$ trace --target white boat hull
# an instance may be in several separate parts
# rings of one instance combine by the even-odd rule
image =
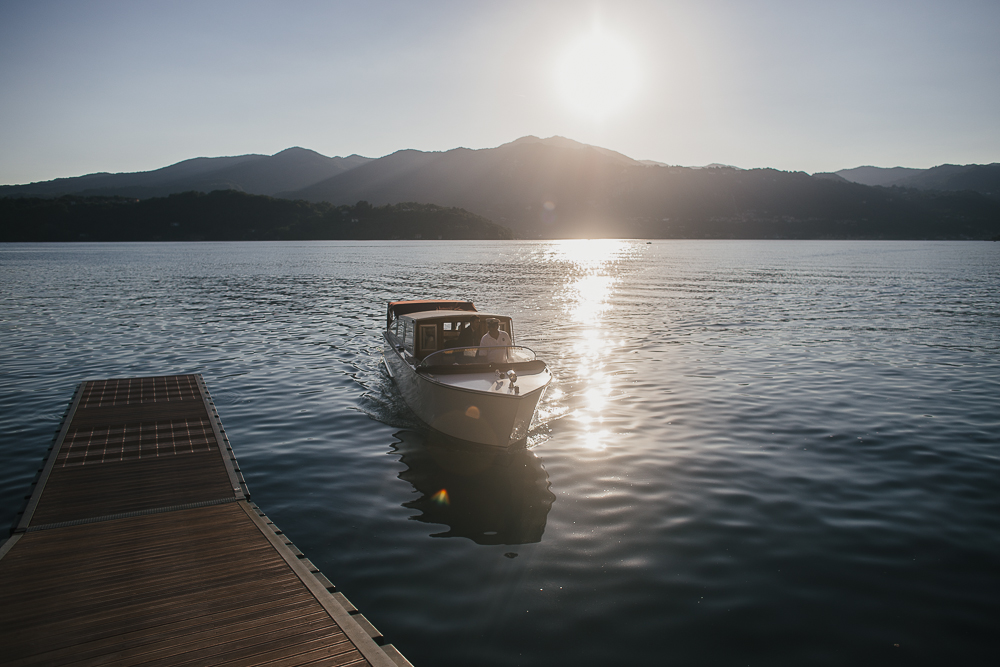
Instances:
[[[476,443],[503,446],[525,439],[536,407],[551,377],[546,368],[542,377],[522,378],[521,383],[527,386],[515,395],[506,379],[495,380],[492,374],[484,373],[462,376],[419,374],[387,340],[384,351],[384,357],[389,371],[407,404],[420,419],[433,429],[455,438]],[[468,387],[476,384],[489,386],[486,391]],[[461,380],[462,387],[448,381],[455,379]]]

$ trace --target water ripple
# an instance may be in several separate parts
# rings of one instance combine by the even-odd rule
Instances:
[[[1000,249],[987,243],[695,242],[572,241],[500,243],[418,242],[0,245],[0,458],[0,521],[12,521],[77,383],[84,378],[192,372],[206,376],[255,500],[416,665],[674,664],[987,664],[1000,611],[1000,326]],[[515,334],[550,364],[555,376],[524,446],[502,452],[457,446],[428,432],[407,409],[381,364],[379,331],[389,299],[462,297],[515,318]]]

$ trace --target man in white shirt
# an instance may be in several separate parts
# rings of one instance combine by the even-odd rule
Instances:
[[[512,344],[509,334],[499,328],[499,320],[495,318],[488,318],[487,323],[488,331],[483,336],[480,342],[480,348],[488,348],[495,347],[504,349],[490,350],[487,353],[487,358],[489,362],[506,362],[508,349]]]

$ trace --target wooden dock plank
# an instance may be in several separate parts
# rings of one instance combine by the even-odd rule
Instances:
[[[45,658],[55,664],[64,664],[73,660],[80,661],[107,655],[116,650],[123,651],[145,646],[152,646],[158,642],[181,645],[229,633],[229,628],[250,628],[306,621],[327,616],[320,612],[303,614],[299,607],[304,598],[300,596],[288,596],[276,600],[259,602],[251,607],[241,607],[228,614],[217,614],[210,616],[187,616],[181,620],[145,630],[132,631],[92,640],[46,653]],[[8,663],[13,667],[20,665],[24,661],[15,661]]]
[[[196,640],[184,641],[162,640],[131,648],[124,648],[112,654],[82,661],[78,660],[72,664],[82,667],[104,664],[109,660],[116,662],[141,662],[145,664],[154,664],[159,661],[169,664],[182,664],[187,661],[196,661],[210,659],[240,649],[253,649],[249,652],[263,652],[269,648],[299,643],[318,637],[333,637],[338,642],[348,642],[343,632],[331,632],[325,619],[317,615],[307,621],[295,621],[283,625],[273,632],[266,626],[245,627],[231,632],[206,634]]]
[[[146,637],[140,642],[134,641],[118,644],[115,659],[125,659],[132,660],[141,657],[146,660],[150,660],[195,651],[212,644],[222,642],[234,642],[262,634],[271,626],[277,626],[287,636],[306,630],[322,627],[325,622],[325,614],[315,613],[306,616],[294,615],[273,615],[255,619],[247,623],[220,630],[214,628],[207,630],[199,628],[193,628],[185,634],[165,635],[161,633],[156,635],[155,639]],[[103,650],[90,646],[88,652],[77,651],[73,654],[74,664],[82,666],[99,663],[110,655]]]
[[[80,405],[77,409],[73,425],[84,433],[92,429],[123,424],[145,422],[154,423],[159,422],[168,423],[172,421],[195,420],[207,419],[208,415],[200,398],[194,399],[160,403],[144,403],[134,402],[127,405],[86,408]]]
[[[259,602],[272,602],[295,594],[299,616],[321,614],[321,633],[343,634],[273,549],[241,549],[240,542],[260,545],[260,533],[241,508],[236,503],[29,533],[5,558],[0,573],[0,646],[16,647],[8,656],[13,660],[45,648],[43,653],[127,633],[131,649],[164,641],[156,629],[192,614],[207,620],[216,614],[230,613]],[[281,628],[256,626],[246,620],[225,626],[229,633],[256,627],[264,644],[272,634],[279,645],[284,640]],[[158,565],[166,555],[188,563],[188,575],[176,578],[176,567],[166,571]],[[48,577],[56,571],[64,585],[39,588],[31,583]],[[205,654],[218,659],[219,644],[197,648],[191,659]],[[227,567],[213,573],[203,571],[200,565],[224,560]],[[141,542],[144,553],[133,554],[130,550]],[[84,582],[75,591],[71,583],[79,579]],[[94,577],[94,568],[104,568],[102,575]],[[166,575],[170,580],[166,587],[159,582]],[[118,646],[104,646],[118,654]],[[87,591],[98,593],[96,601]],[[87,559],[78,557],[86,550]],[[47,662],[42,654],[39,664]]]
[[[242,663],[250,659],[257,664],[263,664],[276,659],[294,657],[311,650],[326,649],[330,655],[357,651],[343,633],[323,628],[289,636],[278,636],[282,633],[271,633],[266,636],[259,636],[239,642],[214,643],[204,649],[148,662],[143,659],[142,664],[152,667],[188,666],[192,667],[201,666],[209,667],[235,662]]]
[[[167,403],[186,400],[199,400],[201,395],[197,375],[188,374],[134,378],[118,378],[102,380],[93,380],[85,383],[80,405],[83,409],[102,407],[128,405],[135,403]]]
[[[153,600],[148,596],[138,596],[127,605],[113,613],[107,613],[106,605],[120,603],[122,597],[109,601],[82,603],[74,599],[67,599],[65,606],[61,606],[56,610],[39,606],[29,611],[35,611],[22,622],[11,623],[10,631],[29,630],[42,633],[64,629],[71,624],[79,642],[100,636],[111,628],[117,633],[146,628],[165,623],[176,618],[195,616],[211,616],[240,609],[242,605],[252,604],[264,601],[273,602],[295,595],[298,590],[292,586],[281,589],[274,589],[266,596],[235,595],[225,603],[208,603],[194,595],[165,595]],[[206,590],[207,594],[220,595],[239,592],[238,587],[222,587],[216,586]],[[141,605],[145,612],[137,618],[131,611]],[[182,612],[178,617],[174,612]]]
[[[40,499],[32,520],[32,527],[135,511],[190,504],[235,497],[218,452],[206,452],[102,463],[93,465],[53,469],[46,488]],[[113,488],[115,493],[108,493],[109,488]]]
[[[3,664],[148,665],[369,665],[387,667],[408,663],[382,651],[329,592],[323,578],[292,544],[245,502],[246,494],[218,419],[200,375],[92,381],[80,387],[19,526],[17,537],[0,550],[0,642]]]

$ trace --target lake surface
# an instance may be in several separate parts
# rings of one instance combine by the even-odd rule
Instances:
[[[78,382],[90,378],[196,372],[205,375],[255,501],[415,665],[695,665],[994,664],[1000,615],[1000,244],[983,242],[583,241],[557,242],[430,242],[0,245],[0,525],[11,524]],[[506,451],[449,445],[419,426],[379,364],[387,300],[426,298],[469,298],[482,308],[514,316],[516,339],[548,362],[556,379],[543,400],[526,445]],[[447,506],[434,498],[446,488]]]

